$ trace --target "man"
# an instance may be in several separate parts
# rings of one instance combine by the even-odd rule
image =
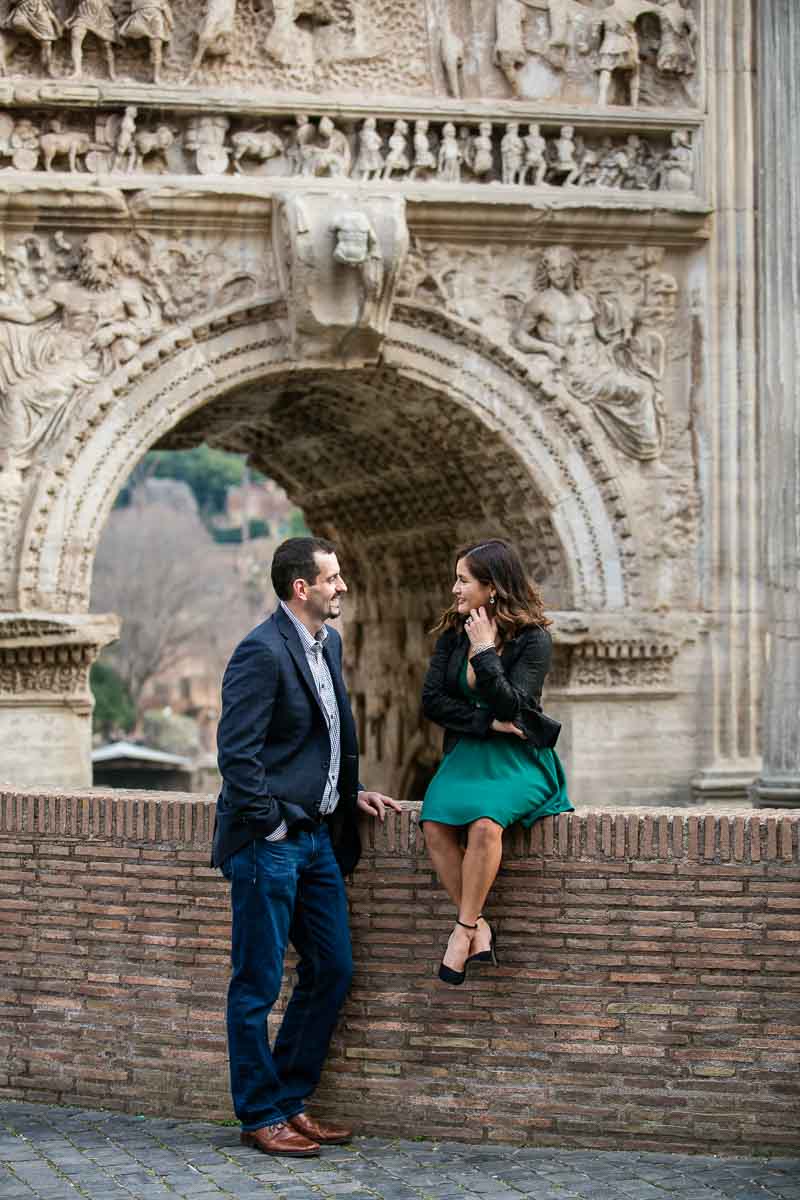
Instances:
[[[241,1141],[265,1153],[298,1156],[318,1155],[321,1144],[348,1142],[351,1130],[319,1123],[304,1112],[304,1102],[317,1084],[339,1010],[351,981],[352,961],[343,873],[351,871],[359,858],[358,809],[383,821],[386,807],[400,810],[394,800],[359,787],[356,731],[341,672],[341,638],[325,621],[339,616],[346,587],[332,542],[312,537],[290,539],[277,548],[270,573],[279,604],[274,614],[238,645],[224,674],[218,748],[223,785],[218,802],[212,861],[232,884],[232,970],[227,1011],[231,1085],[235,1111],[242,1124]],[[267,1037],[267,1017],[278,995],[288,940],[299,953],[298,979],[272,1050]]]

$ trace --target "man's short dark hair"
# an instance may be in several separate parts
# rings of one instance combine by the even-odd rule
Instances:
[[[320,570],[315,559],[315,553],[331,554],[336,552],[336,547],[331,541],[318,537],[296,537],[285,540],[276,550],[271,564],[271,579],[274,590],[279,599],[287,601],[291,598],[293,582],[297,579],[302,579],[311,584],[315,583]]]

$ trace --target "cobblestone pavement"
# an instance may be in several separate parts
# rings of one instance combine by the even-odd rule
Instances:
[[[719,1158],[647,1153],[544,1149],[359,1138],[349,1147],[329,1148],[320,1158],[286,1162],[240,1146],[236,1129],[216,1124],[120,1115],[115,1113],[19,1103],[0,1103],[0,1200],[155,1200],[164,1196],[212,1200],[216,1197],[359,1200],[516,1200],[521,1196],[544,1200],[767,1200],[800,1200],[800,1158]]]

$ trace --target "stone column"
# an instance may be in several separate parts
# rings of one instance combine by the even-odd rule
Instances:
[[[704,496],[704,537],[701,553],[702,592],[709,617],[707,669],[699,683],[703,690],[700,707],[702,766],[690,783],[693,799],[698,802],[745,801],[760,769],[758,711],[762,658],[760,596],[759,495],[757,469],[758,426],[756,353],[755,240],[753,69],[754,32],[751,6],[738,0],[717,0],[709,27],[710,47],[709,112],[705,161],[714,212],[713,231],[708,250],[710,292],[706,322],[707,346],[705,397],[698,429]]]
[[[68,789],[92,785],[91,746],[91,718],[93,703],[89,685],[89,670],[101,648],[118,637],[119,619],[112,615],[68,616],[39,613],[0,613],[0,744],[2,751],[0,782],[20,788],[45,787]]]
[[[759,235],[758,283],[760,336],[759,370],[764,567],[767,642],[762,711],[763,768],[754,788],[754,802],[763,805],[800,805],[800,144],[796,120],[800,105],[800,6],[796,0],[772,0],[757,5],[759,141],[757,150]]]

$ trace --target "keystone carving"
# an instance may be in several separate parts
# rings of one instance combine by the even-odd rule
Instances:
[[[273,224],[274,251],[281,285],[287,302],[293,353],[300,357],[340,358],[371,363],[378,358],[390,315],[397,279],[409,245],[403,199],[391,197],[370,197],[363,200],[320,192],[282,195],[276,202],[277,212]]]

